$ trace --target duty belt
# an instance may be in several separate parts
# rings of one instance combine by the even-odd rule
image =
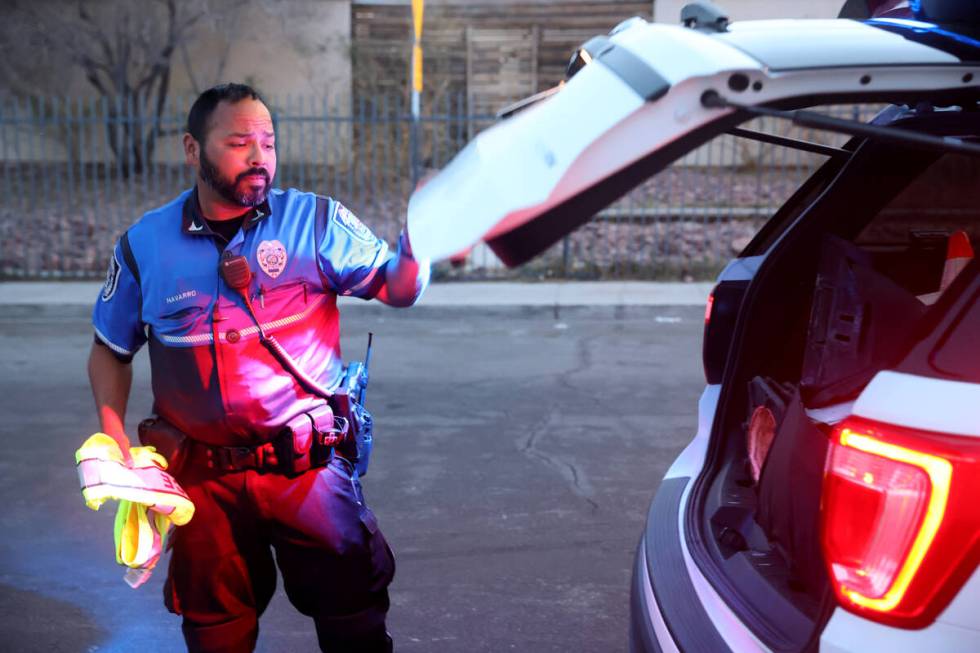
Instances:
[[[215,446],[193,441],[191,445],[189,460],[191,464],[202,465],[208,468],[223,471],[242,471],[251,469],[273,471],[273,468],[278,468],[278,456],[276,455],[274,442],[265,443],[253,447],[243,446]]]
[[[192,441],[189,448],[188,462],[192,465],[227,472],[254,470],[265,472],[298,473],[310,468],[325,465],[332,455],[333,447],[325,445],[322,441],[312,444],[308,455],[309,465],[301,465],[300,469],[296,468],[296,456],[282,455],[290,443],[284,436],[272,441],[253,446],[222,446],[210,445],[197,441]]]
[[[325,465],[334,453],[334,448],[345,443],[349,432],[347,418],[335,416],[328,403],[295,416],[280,431],[272,441],[250,446],[229,446],[211,445],[190,439],[189,463],[225,472],[252,470],[290,474],[299,474],[311,468]]]

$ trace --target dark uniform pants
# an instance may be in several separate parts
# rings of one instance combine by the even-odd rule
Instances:
[[[165,601],[170,611],[183,615],[183,632],[189,652],[248,652],[254,649],[258,633],[258,619],[274,594],[278,564],[289,601],[302,613],[313,618],[322,651],[391,651],[391,642],[385,630],[385,618],[389,603],[387,588],[394,574],[394,559],[372,513],[365,505],[359,482],[351,477],[352,464],[337,455],[325,466],[294,477],[251,471],[218,474],[209,470],[192,467],[181,472],[179,480],[197,508],[191,522],[175,530],[168,578],[164,589]]]

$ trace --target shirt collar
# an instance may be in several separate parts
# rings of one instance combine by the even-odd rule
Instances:
[[[201,212],[196,186],[184,202],[182,210],[182,231],[187,234],[194,235],[214,235]],[[247,229],[270,215],[271,211],[267,197],[261,204],[249,210],[246,214],[243,223],[243,228]]]

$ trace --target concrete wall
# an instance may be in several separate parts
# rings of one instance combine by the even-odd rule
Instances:
[[[349,98],[351,75],[349,51],[350,39],[350,0],[291,0],[270,5],[272,12],[262,3],[249,4],[239,21],[239,30],[235,34],[215,33],[213,38],[230,40],[231,45],[225,79],[253,81],[269,98],[284,98],[287,94],[328,95],[338,99]],[[196,43],[198,56],[206,54],[207,42]]]
[[[309,116],[323,114],[324,105],[347,114],[350,110],[351,89],[350,28],[350,0],[292,0],[268,5],[274,11],[269,11],[263,3],[250,4],[239,21],[240,31],[234,35],[222,34],[231,44],[224,80],[244,80],[254,84],[264,95],[274,111]],[[349,129],[327,135],[325,125],[308,123],[281,126],[278,136],[280,155],[289,160],[317,161],[324,159],[324,154],[311,151],[312,143],[329,143],[331,158],[344,154],[350,139]],[[201,50],[208,46],[201,42],[197,47]]]

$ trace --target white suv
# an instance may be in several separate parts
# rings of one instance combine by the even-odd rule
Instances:
[[[714,136],[727,133],[816,153],[825,161],[720,275],[708,307],[703,350],[707,385],[699,402],[699,430],[659,485],[636,556],[631,601],[631,648],[640,651],[980,651],[980,338],[980,266],[970,250],[980,239],[980,10],[974,2],[913,1],[918,20],[898,19],[731,22],[708,4],[687,7],[684,28],[633,20],[583,46],[569,68],[575,74],[559,88],[535,98],[483,133],[410,201],[409,230],[416,255],[445,258],[483,238],[508,265],[528,261],[631,188]],[[852,135],[842,147],[799,141],[739,127],[760,114]],[[839,120],[804,108],[841,103],[889,104],[870,124]]]

